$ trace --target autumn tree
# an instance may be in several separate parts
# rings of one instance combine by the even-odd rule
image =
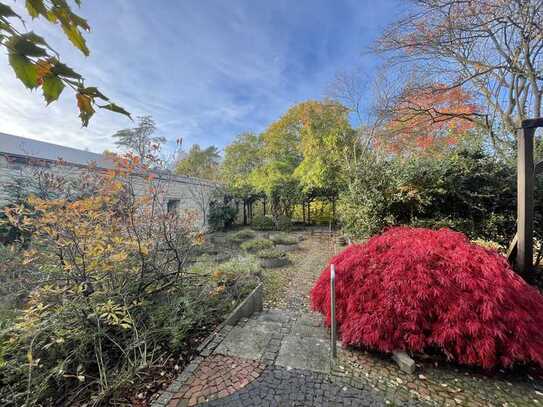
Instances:
[[[334,197],[337,193],[341,175],[340,157],[345,153],[344,148],[355,142],[355,135],[349,123],[347,109],[338,103],[333,102],[307,101],[294,106],[262,134],[261,165],[254,171],[252,179],[256,188],[266,192],[270,199],[274,213],[290,216],[294,204],[309,200],[316,196]]]
[[[178,175],[182,175],[195,177],[212,180],[217,179],[220,160],[219,148],[212,146],[202,149],[198,144],[194,144],[186,155],[176,164],[176,168],[175,170]]]
[[[115,144],[126,151],[136,154],[142,162],[149,163],[149,161],[156,158],[156,153],[160,145],[167,141],[164,137],[153,136],[156,130],[156,125],[151,116],[140,116],[136,127],[120,130],[112,136],[116,139]]]
[[[490,132],[492,142],[497,146],[511,144],[512,140],[509,135],[514,133],[523,119],[542,116],[543,80],[543,0],[537,0],[452,0],[412,0],[412,10],[403,18],[389,26],[376,45],[376,50],[389,56],[389,63],[397,67],[409,65],[418,76],[426,79],[427,83],[439,83],[441,91],[445,93],[453,89],[461,89],[473,95],[476,101],[486,108],[466,116],[463,111],[459,116]]]
[[[256,189],[264,192],[268,197],[272,214],[276,218],[280,215],[291,216],[294,204],[298,202],[301,190],[298,179],[294,175],[294,171],[303,159],[299,146],[301,138],[300,132],[302,124],[298,116],[298,109],[293,107],[277,121],[271,124],[261,136],[262,145],[259,156],[260,164],[251,175],[251,181]]]
[[[388,152],[405,154],[414,153],[433,153],[446,150],[449,146],[458,144],[460,138],[467,136],[476,126],[471,119],[472,115],[476,114],[478,107],[470,94],[459,87],[450,88],[443,84],[434,84],[426,87],[416,86],[406,86],[398,96],[395,101],[384,114],[387,118],[377,142],[385,147]]]
[[[108,110],[131,117],[128,112],[114,103],[95,87],[86,85],[83,76],[62,62],[59,55],[47,42],[44,38],[33,32],[22,32],[16,26],[17,21],[24,29],[26,21],[4,2],[0,2],[0,46],[6,49],[9,63],[18,79],[30,90],[41,88],[44,100],[49,104],[57,100],[63,91],[67,87],[74,91],[82,125],[86,127],[97,108]],[[67,0],[30,0],[25,3],[27,13],[32,19],[40,18],[54,25],[59,25],[70,42],[87,57],[91,53],[81,32],[90,30],[90,26],[86,20],[73,12],[72,8]],[[74,0],[75,4],[80,5],[81,0]]]
[[[229,192],[236,198],[243,202],[243,212],[244,224],[246,224],[248,219],[251,215],[252,209],[252,203],[261,195],[251,182],[251,175],[255,169],[259,166],[260,160],[259,156],[261,145],[259,137],[252,133],[242,133],[236,137],[232,143],[225,147],[224,152],[224,158],[220,168],[220,177],[227,187]]]
[[[298,117],[303,126],[300,132],[300,141],[298,148],[304,158],[294,172],[294,176],[299,179],[304,192],[322,191],[326,194],[336,194],[340,187],[341,179],[341,160],[346,152],[355,141],[355,135],[349,123],[348,110],[340,104],[331,102],[307,102],[299,105]]]

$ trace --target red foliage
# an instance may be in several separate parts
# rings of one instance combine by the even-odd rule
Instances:
[[[514,273],[503,256],[494,251],[472,244],[463,234],[446,229],[436,231],[419,228],[396,227],[372,238],[364,244],[352,245],[330,260],[336,267],[336,296],[338,329],[344,344],[365,346],[387,352],[398,350],[420,352],[437,348],[450,359],[462,364],[491,368],[498,366],[508,367],[516,363],[534,363],[543,367],[543,296]],[[311,294],[312,308],[326,315],[326,323],[330,323],[329,267],[325,267]]]
[[[399,153],[413,151],[430,151],[446,149],[450,145],[457,144],[461,137],[465,136],[470,129],[474,128],[473,115],[478,109],[471,94],[460,88],[449,88],[445,85],[437,83],[430,86],[409,88],[404,89],[393,109],[394,113],[387,126],[387,137],[379,142],[385,146],[391,153]]]

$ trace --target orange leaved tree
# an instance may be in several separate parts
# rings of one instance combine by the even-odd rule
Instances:
[[[399,153],[428,151],[433,152],[445,149],[449,146],[457,144],[460,139],[476,126],[473,120],[474,115],[477,111],[477,106],[472,96],[461,88],[450,88],[442,84],[434,84],[422,87],[406,87],[400,94],[390,110],[388,122],[385,127],[385,136],[378,141],[385,145],[388,151]]]
[[[167,181],[162,174],[154,172],[135,155],[112,157],[116,162],[115,169],[90,171],[85,182],[91,192],[74,199],[63,196],[51,200],[31,195],[25,205],[10,208],[5,211],[10,222],[25,231],[20,239],[31,236],[23,247],[18,265],[27,282],[28,291],[21,296],[22,308],[15,323],[0,335],[0,388],[0,399],[14,405],[33,404],[72,405],[84,400],[99,404],[108,400],[134,378],[135,374],[155,363],[157,359],[184,348],[189,334],[213,310],[217,285],[204,275],[196,275],[187,269],[193,247],[202,242],[202,235],[194,225],[194,217],[191,213],[169,214],[164,201]]]

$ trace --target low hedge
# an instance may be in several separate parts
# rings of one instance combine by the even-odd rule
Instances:
[[[253,217],[251,225],[251,227],[256,230],[260,230],[264,231],[269,230],[273,230],[275,226],[272,218],[267,216],[260,215]]]
[[[246,241],[240,245],[241,249],[251,252],[256,252],[265,249],[272,248],[274,243],[270,240],[266,239],[254,239],[252,240]]]
[[[295,237],[284,234],[278,234],[270,236],[270,239],[273,243],[281,245],[293,245],[297,244],[299,240]]]
[[[257,253],[257,257],[261,259],[283,258],[287,257],[286,253],[280,251],[275,249],[266,249],[262,250]]]
[[[233,234],[228,237],[229,240],[236,243],[240,243],[245,241],[256,237],[256,236],[255,232],[247,229],[243,229]]]

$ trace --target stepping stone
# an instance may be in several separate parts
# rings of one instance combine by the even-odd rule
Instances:
[[[249,319],[249,321],[245,324],[244,328],[247,329],[252,330],[254,329],[268,332],[273,333],[277,332],[281,329],[282,325],[280,322],[276,322],[267,320]]]
[[[311,326],[316,327],[323,326],[323,318],[321,314],[317,313],[304,313],[299,317],[297,322],[303,325]]]
[[[244,327],[237,326],[232,329],[215,350],[214,353],[219,354],[238,357],[248,359],[257,360],[261,359],[272,336],[276,332],[281,329],[281,324],[272,322],[259,321],[250,319]]]
[[[325,340],[330,340],[330,335],[326,328],[322,325],[315,326],[306,324],[302,321],[297,321],[294,325],[291,331],[293,335],[304,337],[314,337],[319,338]]]
[[[286,323],[290,320],[290,316],[284,312],[280,310],[269,310],[269,311],[258,314],[255,319],[260,321],[271,322],[282,323]]]
[[[276,361],[276,365],[293,368],[309,370],[319,372],[328,373],[330,369],[330,346],[329,341],[316,337],[306,337],[295,335],[289,335],[283,341]]]
[[[293,325],[291,333],[298,336],[309,337],[315,337],[329,340],[330,336],[329,332],[326,328],[323,323],[323,319],[321,315],[317,313],[305,313],[300,316]]]

